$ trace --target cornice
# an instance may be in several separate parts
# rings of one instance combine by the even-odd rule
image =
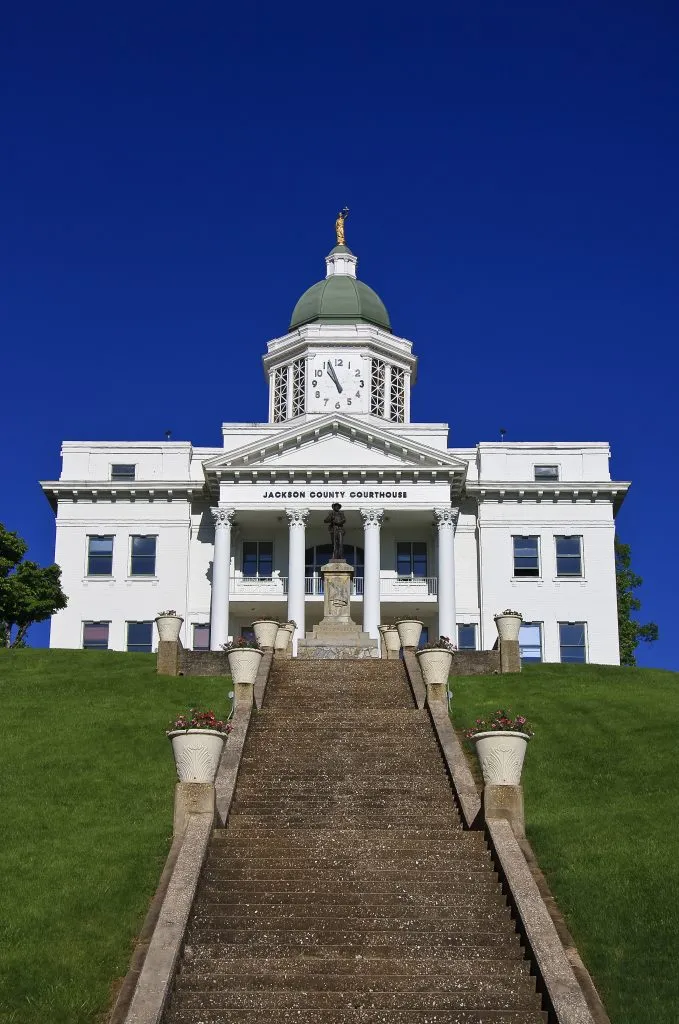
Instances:
[[[41,481],[40,485],[52,507],[56,510],[58,500],[76,503],[81,500],[95,503],[99,501],[112,503],[117,501],[170,502],[174,500],[184,500],[207,499],[206,485],[201,481],[136,480],[132,481],[64,480]]]
[[[538,503],[545,502],[586,502],[607,501],[612,503],[616,512],[622,504],[631,484],[627,481],[556,481],[552,483],[528,481],[491,481],[475,482],[467,481],[464,493],[480,502],[488,501],[499,503],[506,501],[518,503],[526,501]]]

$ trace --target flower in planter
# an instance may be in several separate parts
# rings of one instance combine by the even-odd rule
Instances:
[[[248,649],[251,649],[264,652],[256,639],[250,639],[240,636],[238,638],[225,644],[221,645],[222,649],[226,652]]]
[[[173,616],[177,616],[176,610],[170,609],[172,610],[161,611],[157,613],[157,617]]]
[[[178,715],[166,730],[168,734],[173,731],[195,729],[202,729],[218,731],[227,734],[232,731],[232,725],[222,720],[218,720],[212,710],[201,710],[196,708],[192,708],[186,713]]]
[[[437,641],[433,641],[423,645],[419,649],[420,651],[433,650],[445,650],[453,653],[457,651],[457,648],[447,636],[440,636]]]
[[[500,617],[500,615],[505,616],[514,616],[519,618],[523,621],[523,617],[521,612],[509,609],[505,609],[502,613],[497,613],[494,618]]]
[[[498,709],[490,719],[477,719],[475,725],[464,730],[465,737],[469,739],[482,732],[521,732],[531,738],[535,732],[524,715],[513,716],[512,709],[506,709]]]
[[[396,625],[403,622],[408,622],[415,621],[417,622],[422,621],[413,616],[402,616],[394,620]]]

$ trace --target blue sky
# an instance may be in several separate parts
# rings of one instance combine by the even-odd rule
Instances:
[[[640,651],[640,663],[679,669],[670,616],[676,607],[676,423],[679,239],[679,16],[676,6],[661,2],[383,5],[338,8],[328,5],[122,3],[17,4],[6,15],[2,59],[0,214],[5,242],[2,252],[0,435],[5,443],[0,519],[28,539],[32,556],[48,562],[53,555],[54,517],[36,482],[59,475],[61,439],[162,439],[166,429],[197,444],[219,444],[221,420],[267,419],[266,390],[260,359],[267,340],[284,332],[297,296],[323,274],[337,209],[348,204],[347,240],[359,257],[359,275],[382,295],[397,333],[413,339],[421,367],[412,398],[413,419],[449,422],[455,446],[497,439],[502,425],[509,440],[610,440],[613,476],[634,482],[617,524],[644,581],[642,618],[658,621],[662,639]],[[32,642],[46,643],[46,627],[38,627]]]

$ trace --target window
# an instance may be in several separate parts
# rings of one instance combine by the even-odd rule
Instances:
[[[152,638],[153,622],[149,621],[144,621],[140,622],[127,622],[127,652],[152,653]]]
[[[90,536],[88,539],[88,549],[87,572],[87,576],[112,576],[113,536]]]
[[[323,594],[323,579],[320,570],[331,558],[333,549],[332,544],[321,544],[307,548],[305,554],[306,594]],[[355,593],[361,594],[364,574],[364,548],[352,545],[344,545],[344,558],[347,563],[353,566],[355,570],[354,581],[354,589]]]
[[[476,624],[458,624],[457,630],[458,634],[457,646],[459,650],[476,650]]]
[[[111,481],[122,480],[134,480],[136,475],[136,466],[133,464],[112,464],[111,469]]]
[[[555,536],[556,551],[557,577],[582,577],[581,536]]]
[[[391,371],[390,404],[390,419],[397,422],[403,422],[405,414],[405,373],[404,369],[392,366]]]
[[[542,635],[541,623],[537,622],[523,622],[520,628],[519,635],[519,649],[522,662],[542,662]]]
[[[83,622],[83,649],[108,649],[109,635],[109,622]]]
[[[527,577],[538,577],[540,573],[539,560],[539,540],[537,536],[514,536],[513,540],[514,558],[514,576],[522,578]]]
[[[281,422],[287,418],[287,401],[288,389],[287,385],[288,377],[288,366],[274,369],[273,382],[273,422]]]
[[[586,655],[585,622],[561,622],[559,626],[560,656],[561,663],[586,663]]]
[[[206,651],[210,649],[210,624],[194,624],[193,629],[193,651]]]
[[[534,477],[535,481],[559,481],[559,467],[556,465],[534,465]]]
[[[305,412],[306,374],[306,364],[305,359],[299,359],[292,362],[292,416],[295,417]]]
[[[423,625],[418,645],[420,648],[426,645],[429,641],[429,626]]]
[[[371,369],[371,381],[370,410],[372,415],[384,417],[385,409],[385,363],[381,360],[373,359]]]
[[[273,569],[273,542],[244,541],[242,555],[242,569],[244,577],[259,578],[271,578]]]
[[[427,578],[427,542],[397,542],[397,577]]]
[[[155,576],[156,552],[156,541],[158,539],[154,536],[131,536],[131,552],[130,575],[135,576]]]

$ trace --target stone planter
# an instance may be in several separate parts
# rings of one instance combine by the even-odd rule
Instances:
[[[174,730],[168,733],[172,746],[179,782],[213,783],[226,739],[226,733],[210,729],[189,729],[187,730]]]
[[[507,615],[503,614],[494,616],[494,617],[500,640],[518,642],[520,629],[523,620],[521,616],[517,615]]]
[[[479,732],[472,737],[480,763],[485,785],[519,785],[527,744],[530,737],[523,733],[514,731],[498,731]]]
[[[234,684],[254,685],[255,680],[263,652],[252,648],[235,648],[227,651],[230,672]]]
[[[384,643],[384,648],[387,653],[400,652],[401,642],[398,630],[395,626],[379,626],[379,631]]]
[[[397,629],[401,644],[405,648],[416,648],[419,642],[424,623],[419,620],[411,619],[413,620],[404,620],[396,624]]]
[[[183,621],[182,616],[174,615],[157,616],[155,620],[158,631],[160,641],[166,641],[177,642]]]
[[[260,646],[266,649],[273,649],[274,647],[279,625],[278,621],[274,620],[265,619],[263,620],[256,620],[252,624],[256,639]]]
[[[436,685],[447,685],[453,655],[452,651],[440,648],[436,649],[425,649],[415,652],[421,670],[424,682],[427,686]]]
[[[296,627],[290,623],[282,623],[278,625],[274,646],[275,650],[286,651],[293,637]]]

